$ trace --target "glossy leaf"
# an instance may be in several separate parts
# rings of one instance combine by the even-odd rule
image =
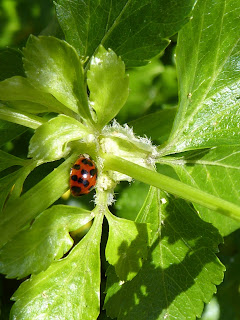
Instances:
[[[37,275],[33,276],[28,280],[23,282],[12,298],[16,301],[11,311],[11,318],[30,319],[36,318],[36,314],[39,318],[48,319],[54,317],[60,319],[80,319],[91,320],[96,319],[99,313],[100,297],[100,247],[102,216],[95,218],[94,223],[87,235],[77,244],[67,257],[54,263],[45,271]]]
[[[90,66],[90,69],[87,74],[87,78],[88,86],[90,90],[90,101],[91,105],[96,112],[98,125],[102,127],[115,117],[126,101],[128,96],[128,76],[125,75],[125,68],[124,64],[118,56],[111,50],[106,50],[101,46],[98,51],[97,55],[92,58]]]
[[[214,227],[200,219],[192,208],[182,200],[170,198],[164,193],[152,188],[137,221],[150,223],[153,229],[150,249],[148,259],[143,265],[140,271],[133,280],[125,283],[119,282],[112,267],[108,270],[107,296],[105,302],[105,306],[108,315],[119,320],[137,319],[142,320],[162,320],[167,318],[186,319],[194,319],[201,316],[204,302],[209,302],[216,289],[215,285],[222,281],[224,268],[215,255],[221,238]]]
[[[48,268],[53,261],[62,257],[73,245],[73,240],[68,233],[77,229],[83,226],[93,218],[89,211],[75,207],[59,205],[56,205],[39,215],[29,229],[24,230],[18,234],[16,236],[13,240],[7,243],[0,251],[0,272],[6,274],[8,278],[22,278],[27,276],[30,274],[36,274]]]
[[[121,280],[126,281],[130,280],[135,277],[138,272],[142,266],[143,260],[147,258],[147,248],[148,244],[149,232],[147,224],[136,223],[132,221],[124,219],[119,218],[114,216],[109,213],[106,215],[109,225],[109,233],[108,240],[105,253],[107,261],[115,267],[116,273]]]
[[[185,0],[180,2],[172,1],[160,1],[156,0],[152,1],[147,0],[141,1],[136,0],[132,1],[127,0],[119,1],[102,0],[97,2],[93,0],[89,1],[81,0],[75,0],[71,1],[65,0],[58,0],[56,6],[57,15],[61,26],[65,34],[66,40],[76,48],[83,60],[95,54],[97,48],[101,44],[106,48],[110,48],[115,51],[118,56],[120,55],[125,63],[128,67],[144,65],[154,56],[158,54],[168,45],[169,41],[167,38],[176,33],[187,21],[187,17],[191,11],[194,1]]]
[[[90,113],[88,108],[86,87],[84,83],[84,76],[82,64],[74,48],[64,41],[58,39],[53,37],[47,37],[43,36],[38,38],[31,35],[24,50],[24,67],[27,75],[31,82],[35,87],[53,95],[59,101],[75,112],[79,112],[84,119],[89,120],[90,118]]]
[[[239,53],[240,45],[238,28],[240,11],[240,1],[208,0],[201,0],[197,2],[191,21],[179,32],[178,44],[176,53],[180,91],[180,103],[178,112],[169,143],[165,150],[167,153],[180,152],[185,150],[225,145],[240,145],[239,124],[240,85],[239,70],[239,66],[240,58]]]
[[[49,120],[49,121],[38,128],[33,136],[30,141],[29,148],[29,152],[28,156],[37,159],[51,161],[59,159],[65,156],[70,150],[67,146],[68,142],[81,139],[88,133],[87,128],[81,123],[73,118],[63,115],[58,116]]]
[[[34,88],[32,85],[30,80],[23,77],[15,76],[0,82],[0,99],[9,102],[10,106],[16,107],[18,109],[29,112],[35,113],[39,113],[48,111],[61,112],[65,113],[67,108],[54,98],[51,94],[42,92],[39,88]]]
[[[176,171],[182,181],[195,187],[203,190],[236,204],[239,204],[240,192],[240,166],[239,161],[240,147],[236,146],[225,146],[223,147],[218,147],[210,149],[196,151],[182,156],[169,163]],[[239,223],[227,217],[216,215],[216,213],[201,206],[195,205],[200,215],[204,220],[213,224],[223,236],[225,236],[234,231],[240,227]]]

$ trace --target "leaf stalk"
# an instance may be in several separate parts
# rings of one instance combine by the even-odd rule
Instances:
[[[112,170],[120,172],[130,176],[135,179],[163,190],[168,192],[174,195],[202,206],[215,211],[235,220],[240,221],[240,207],[232,203],[220,198],[188,185],[182,182],[169,177],[151,170],[138,165],[132,162],[123,159],[119,157],[107,154],[104,154],[103,157],[105,160],[104,164],[106,170]]]

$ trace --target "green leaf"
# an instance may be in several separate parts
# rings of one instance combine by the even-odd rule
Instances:
[[[152,189],[137,220],[142,223],[150,223],[154,227],[148,259],[143,265],[140,271],[132,281],[121,283],[114,273],[113,268],[108,271],[107,296],[105,302],[105,307],[109,316],[122,320],[134,319],[143,320],[160,320],[176,318],[180,320],[189,319],[193,320],[201,316],[204,302],[209,302],[216,289],[215,285],[222,281],[224,268],[215,255],[221,238],[214,227],[200,219],[192,208],[185,201],[168,197],[166,193],[160,192],[156,189]]]
[[[153,140],[159,142],[157,143],[162,143],[167,140],[170,134],[175,116],[177,111],[175,107],[164,109],[163,110],[153,113],[147,115],[139,118],[136,120],[129,122],[128,125],[133,128],[134,133],[138,135],[143,136],[144,134],[151,138]]]
[[[157,231],[158,231],[159,225],[161,223],[159,219],[159,215],[157,214],[157,210],[160,210],[160,208],[163,202],[165,202],[164,198],[160,199],[159,190],[154,187],[150,187],[148,193],[135,221],[142,223],[146,223],[150,224],[152,232],[151,237],[151,242],[150,240],[151,243]]]
[[[29,229],[24,230],[18,234],[14,239],[6,244],[0,251],[0,272],[6,274],[8,278],[22,278],[27,276],[30,274],[36,274],[48,268],[53,261],[62,257],[73,245],[73,240],[68,233],[77,229],[83,226],[93,218],[89,211],[75,207],[60,205],[56,205],[39,215]]]
[[[57,0],[56,9],[59,22],[65,34],[66,40],[77,49],[79,55],[84,59],[95,54],[97,48],[101,44],[106,48],[110,48],[115,51],[117,55],[122,57],[123,60],[128,67],[144,65],[153,57],[160,53],[169,43],[168,37],[176,33],[187,21],[187,16],[191,11],[194,1],[184,0],[179,2],[174,0],[166,1],[151,0],[138,1],[136,0],[132,1],[126,0],[118,1],[104,0],[98,1],[74,0],[70,1],[66,0]]]
[[[240,167],[239,162],[240,146],[224,146],[205,150],[201,150],[187,154],[168,162],[175,170],[182,181],[188,184],[236,204],[239,204],[240,192]],[[213,224],[223,236],[225,236],[234,231],[240,227],[240,223],[222,215],[221,216],[217,215],[212,211],[198,205],[195,205],[202,219]]]
[[[149,234],[148,226],[146,224],[136,223],[132,221],[124,219],[119,218],[114,216],[110,212],[106,216],[109,226],[109,234],[105,253],[107,261],[115,267],[116,273],[120,279],[124,281],[128,281],[135,277],[138,272],[142,266],[143,260],[147,258],[147,250]]]
[[[240,56],[239,53],[240,47],[239,34],[236,29],[239,24],[240,6],[240,1],[231,2],[233,1],[217,0],[213,1],[207,0],[200,0],[194,9],[193,16],[189,23],[179,32],[178,44],[176,53],[180,91],[180,103],[178,112],[168,146],[166,146],[165,152],[172,153],[193,149],[224,145],[233,145],[240,144],[239,125],[240,82],[239,71]]]
[[[91,118],[87,100],[87,93],[86,86],[84,82],[84,74],[82,64],[74,48],[64,41],[51,37],[42,36],[38,38],[31,35],[24,50],[24,67],[27,75],[31,82],[35,87],[53,95],[60,102],[75,112],[79,112],[82,117],[87,121]]]
[[[36,317],[44,319],[51,319],[53,316],[58,319],[77,319],[92,320],[97,319],[99,313],[100,297],[100,247],[101,233],[102,215],[95,218],[94,223],[87,235],[77,244],[67,257],[54,263],[45,271],[23,282],[12,298],[16,301],[11,312],[11,319],[35,319]]]
[[[68,142],[81,139],[87,134],[88,134],[87,127],[78,121],[73,118],[63,115],[58,116],[49,120],[49,121],[38,128],[33,136],[30,141],[29,148],[29,152],[28,156],[37,159],[41,159],[47,161],[51,161],[59,159],[65,156],[71,150],[67,146]]]
[[[130,220],[135,220],[136,217],[138,213],[144,202],[144,200],[148,192],[149,186],[145,184],[138,181],[134,181],[130,186],[128,182],[128,186],[123,189],[122,190],[121,185],[118,185],[117,189],[115,189],[116,194],[118,194],[116,204],[115,202],[114,207],[117,211],[117,216],[123,218]]]
[[[7,207],[11,204],[10,203],[19,198],[22,193],[23,187],[23,185],[26,179],[31,172],[32,171],[35,169],[38,164],[38,162],[37,161],[29,160],[25,160],[25,164],[24,168],[21,169],[21,173],[19,177],[15,182],[13,189],[12,189],[5,207]]]
[[[5,143],[14,139],[23,133],[26,129],[25,127],[12,123],[8,122],[10,121],[5,121],[0,119],[0,147],[5,144]]]
[[[78,157],[78,153],[74,153],[58,167],[52,172],[20,197],[16,199],[6,206],[4,210],[0,215],[0,247],[1,247],[18,233],[23,227],[57,200],[69,188],[69,173],[72,165]]]
[[[88,86],[90,90],[90,100],[91,105],[96,112],[98,125],[102,127],[115,117],[126,101],[128,96],[128,76],[125,75],[125,68],[124,64],[118,56],[110,49],[106,50],[101,46],[100,47],[97,54],[91,60],[90,69],[87,74],[87,78]]]
[[[24,166],[26,162],[27,161],[22,159],[7,153],[1,150],[0,151],[0,171],[4,171],[3,170],[12,166],[18,165],[20,166]]]
[[[32,170],[36,167],[36,163],[31,160],[23,160],[10,155],[7,156],[5,153],[1,152],[1,169],[3,170],[16,165],[22,167],[14,171],[13,170],[7,171],[6,175],[0,179],[0,212],[2,211],[3,207],[7,207],[9,203],[15,199],[15,198],[19,197],[22,191],[22,187],[24,182],[26,178]],[[8,163],[5,162],[8,161]]]
[[[3,79],[9,78],[16,75],[23,76],[24,76],[24,72],[22,62],[22,53],[18,50],[17,50],[10,48],[5,48],[0,50],[0,81],[5,80]]]
[[[18,109],[29,112],[35,113],[39,113],[48,111],[61,112],[68,114],[70,111],[50,94],[42,91],[32,86],[31,81],[23,77],[16,76],[0,82],[0,99],[9,102],[9,104]]]
[[[26,111],[26,112],[39,114],[40,113],[45,113],[50,111],[50,109],[40,104],[34,102],[24,101],[17,101],[17,100],[15,101],[7,102],[7,105],[14,108],[18,110]]]
[[[8,196],[17,180],[20,178],[24,170],[24,168],[23,168],[16,170],[16,171],[9,174],[0,179],[0,210],[1,212],[3,208]]]

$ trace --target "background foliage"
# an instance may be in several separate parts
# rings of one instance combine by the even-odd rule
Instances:
[[[172,36],[172,41],[161,56],[153,59],[152,63],[135,69],[130,67],[147,64],[146,52],[140,47],[137,60],[131,59],[131,43],[135,42],[134,33],[139,26],[136,22],[128,42],[121,45],[122,39],[117,43],[113,41],[122,25],[114,30],[110,30],[103,44],[110,47],[121,55],[127,66],[130,77],[130,96],[126,104],[117,116],[118,122],[123,123],[128,122],[137,134],[147,134],[158,144],[166,141],[175,116],[178,92],[174,54],[176,49],[176,37]],[[0,28],[0,47],[8,46],[17,48],[24,45],[30,33],[37,34],[53,34],[63,38],[62,33],[55,17],[52,1],[13,1],[3,0],[0,4],[1,23]],[[224,282],[219,287],[218,292],[212,301],[206,308],[202,316],[203,320],[231,319],[236,320],[240,318],[239,300],[240,232],[236,231],[225,238],[225,244],[221,245],[220,258],[227,268]],[[223,175],[219,181],[224,185],[228,166],[233,164],[231,157],[221,163],[224,172],[211,172],[211,166],[206,165],[213,161],[221,162],[215,152],[199,154],[198,151],[183,158],[190,163],[186,170],[176,164],[172,165],[181,178],[189,183],[189,174],[192,182],[197,176],[199,187],[205,186],[204,175]],[[148,187],[140,183],[130,185],[122,183],[116,191],[117,203],[112,209],[117,216],[134,220],[148,191]],[[1,149],[19,157],[26,158],[28,144],[33,131],[1,120],[0,127],[0,141]],[[170,196],[167,208],[162,214],[165,225],[165,238],[171,237],[171,228],[178,228],[179,238],[182,234],[181,223],[188,226],[188,218],[193,213],[190,206],[184,216],[180,216],[182,201],[175,203]],[[0,76],[2,80],[16,74],[23,75],[21,60],[21,53],[16,49],[1,49],[0,54]],[[20,283],[15,280],[7,280],[1,277],[0,289],[1,305],[1,319],[7,319],[11,303],[9,299]],[[197,249],[204,245],[199,239],[201,235],[213,232],[213,239],[207,239],[212,245],[214,251],[217,240],[210,224],[206,230],[206,224],[196,220],[194,225],[189,225],[192,247]],[[128,287],[139,282],[147,289],[156,285],[156,293],[161,300],[161,269],[153,270],[151,264],[146,264],[147,273],[152,275],[152,278],[145,279],[141,277],[141,272]],[[33,171],[27,179],[23,191],[27,191],[41,178],[52,171],[53,164],[49,163]],[[73,26],[69,30],[64,30],[64,18],[66,14],[66,1],[58,0],[57,11],[62,20],[62,26],[67,39],[71,43]],[[97,43],[89,43],[86,47],[78,45],[82,42],[80,33],[76,43],[72,42],[80,55],[92,55]],[[146,50],[149,54],[149,59],[162,48],[166,47],[168,41],[160,41],[151,48],[152,38],[148,37],[149,45]],[[177,131],[172,133],[172,150],[185,151],[190,146],[183,146]],[[109,280],[108,286],[114,282],[116,276],[111,268],[107,270],[107,262],[103,260],[102,273],[108,272]],[[132,289],[127,287],[124,292],[119,291],[117,287],[113,287],[113,291],[109,293],[108,299],[117,299],[120,294],[126,295]],[[222,227],[222,235],[228,234],[234,229],[231,224],[230,228],[221,221],[215,221],[215,225]],[[202,84],[202,79],[198,79],[198,83],[192,83],[190,78],[191,91],[188,83],[184,84],[186,95]],[[77,203],[85,209],[91,209],[91,196],[87,196]],[[184,250],[184,243],[178,243],[179,239],[169,238],[173,250],[178,246]],[[157,249],[153,246],[150,254],[158,256],[160,250],[167,256],[163,242],[162,247]],[[169,266],[163,265],[169,275],[183,273],[185,270],[174,270]],[[152,111],[160,114],[164,125],[160,126],[151,115]],[[66,199],[62,198],[56,204],[73,204],[78,200],[71,198]],[[154,37],[154,28],[158,27],[154,19],[146,31]],[[205,169],[191,166],[192,161],[205,161]],[[152,302],[152,297],[150,296],[140,303],[143,309]],[[202,146],[197,137],[198,131],[192,141],[193,146]],[[193,256],[186,258],[186,265],[197,263]],[[171,169],[161,166],[159,170],[173,176]],[[208,259],[211,253],[203,252],[199,259],[203,261]],[[185,274],[186,283],[182,284],[182,288],[189,285],[192,279]],[[186,52],[192,52],[196,48],[187,48],[188,39],[181,39],[185,42]],[[130,296],[124,308],[129,311],[132,297]],[[5,56],[13,67],[5,69]],[[217,194],[221,193],[222,188],[219,184],[215,190]],[[98,319],[108,319],[103,311]],[[114,317],[119,310],[110,310],[110,314]],[[83,17],[74,17],[74,10],[69,10],[73,15],[72,21]],[[130,18],[126,17],[126,26],[129,30]],[[192,129],[187,127],[184,133],[186,137]],[[171,299],[178,295],[178,291],[173,290]],[[101,8],[97,8],[96,14],[103,15]],[[146,320],[145,310],[138,310]],[[180,294],[178,303],[183,304],[184,300]],[[221,79],[216,79],[217,87],[221,86]],[[210,267],[207,272],[214,273],[214,268]],[[144,125],[147,121],[149,125],[145,131]],[[139,121],[134,120],[139,116],[143,118]],[[219,152],[224,157],[225,149]],[[181,59],[187,59],[183,52]],[[236,122],[231,122],[232,126],[237,126]],[[211,138],[206,146],[211,146]],[[235,148],[229,147],[233,154]],[[175,214],[169,216],[169,210]],[[208,287],[206,283],[206,301]],[[162,193],[161,198],[168,197]],[[209,90],[215,90],[213,85]],[[144,58],[140,57],[143,51]],[[173,30],[178,27],[173,25]],[[211,44],[214,49],[216,44]],[[96,35],[95,41],[99,41]],[[172,285],[174,288],[174,276]],[[236,143],[233,138],[232,144]],[[202,275],[203,279],[208,276]]]

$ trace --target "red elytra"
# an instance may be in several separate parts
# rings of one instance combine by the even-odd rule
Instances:
[[[72,195],[76,197],[81,196],[87,194],[93,189],[96,184],[97,176],[97,170],[96,166],[94,162],[90,157],[80,156],[75,163],[71,169],[70,176],[70,188]]]

